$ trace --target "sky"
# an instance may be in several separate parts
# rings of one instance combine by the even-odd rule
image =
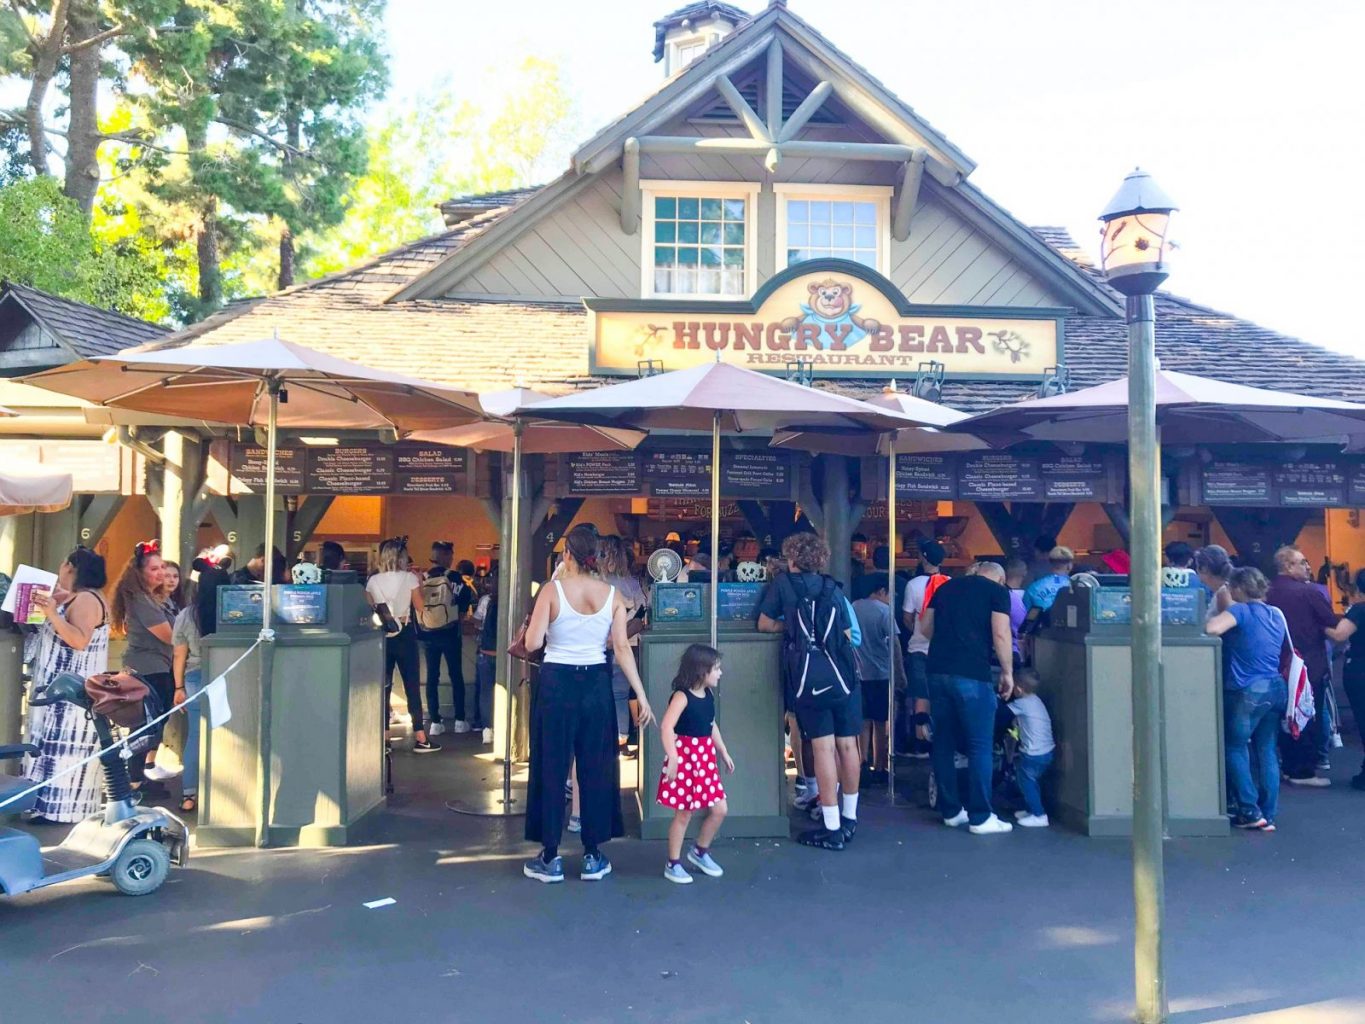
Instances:
[[[1365,31],[1365,4],[1355,0],[1148,0],[1141,4],[1069,0],[975,0],[971,3],[929,3],[924,0],[789,0],[790,8],[859,62],[978,164],[969,180],[1027,225],[1065,225],[1092,254],[1097,254],[1097,215],[1133,166],[1146,168],[1182,207],[1172,233],[1181,247],[1166,289],[1204,304],[1365,359],[1365,340],[1350,311],[1365,274],[1365,249],[1353,232],[1365,230],[1365,93],[1358,48]],[[499,8],[449,0],[389,0],[387,23],[392,78],[389,103],[415,104],[447,82],[469,99],[493,98],[500,89],[499,66],[530,53],[559,60],[575,101],[573,138],[584,139],[632,107],[663,80],[662,65],[652,63],[653,22],[683,2],[627,0],[505,0]],[[738,6],[757,12],[762,0],[736,0]]]

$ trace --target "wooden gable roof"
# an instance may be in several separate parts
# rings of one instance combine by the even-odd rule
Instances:
[[[32,287],[11,282],[2,282],[0,286],[0,304],[15,304],[51,335],[75,360],[109,354],[167,336],[169,328],[78,301],[54,295]]]

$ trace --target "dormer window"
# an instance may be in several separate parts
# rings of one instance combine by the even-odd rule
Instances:
[[[749,296],[755,288],[754,221],[758,184],[744,183],[642,181],[642,297],[735,298]]]
[[[670,51],[668,58],[667,65],[670,74],[675,73],[687,66],[706,52],[710,45],[710,40],[704,36],[689,37],[672,40],[669,45]]]

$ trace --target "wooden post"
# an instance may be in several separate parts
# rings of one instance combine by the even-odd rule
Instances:
[[[774,35],[767,52],[765,105],[766,109],[766,125],[768,137],[775,140],[779,137],[782,127],[783,97],[783,52],[780,39]]]
[[[904,172],[895,196],[891,227],[892,238],[898,241],[904,241],[909,238],[912,219],[917,203],[922,181],[925,162],[927,158],[927,150],[919,147],[905,165]]]
[[[1214,514],[1225,530],[1236,549],[1236,554],[1269,575],[1275,574],[1274,553],[1281,546],[1295,544],[1311,513],[1305,509],[1256,509],[1214,506]]]
[[[852,498],[849,472],[851,460],[848,456],[826,454],[819,457],[823,467],[822,506],[824,534],[831,551],[829,574],[848,587],[851,582],[851,538],[866,506],[861,500],[856,501]]]
[[[291,563],[297,560],[304,547],[311,538],[335,499],[331,496],[311,495],[304,499],[293,514],[289,516],[286,551],[286,559]]]
[[[620,222],[622,231],[629,236],[638,233],[640,222],[640,142],[634,138],[627,138],[624,143],[622,160],[623,174],[623,185],[620,212]]]
[[[197,553],[199,519],[195,513],[207,468],[207,446],[196,436],[173,430],[167,432],[162,442],[165,461],[158,472],[161,484],[157,511],[161,525],[162,546],[168,558],[178,559],[182,567],[188,566]]]

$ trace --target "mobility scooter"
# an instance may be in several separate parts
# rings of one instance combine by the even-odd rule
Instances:
[[[154,893],[166,880],[171,865],[184,866],[188,857],[188,832],[182,820],[161,808],[140,808],[135,803],[127,767],[117,748],[100,756],[106,801],[103,811],[76,824],[61,844],[43,850],[33,835],[15,828],[0,828],[0,892],[10,897],[55,884],[89,876],[106,876],[120,893],[133,896]],[[62,673],[42,693],[30,699],[30,706],[51,705],[65,700],[91,715],[102,751],[116,742],[109,719],[94,712],[82,678]],[[0,775],[0,814],[14,814],[34,807],[37,791],[10,805],[3,802],[31,786],[28,779]],[[31,744],[0,745],[0,761],[38,752]]]

